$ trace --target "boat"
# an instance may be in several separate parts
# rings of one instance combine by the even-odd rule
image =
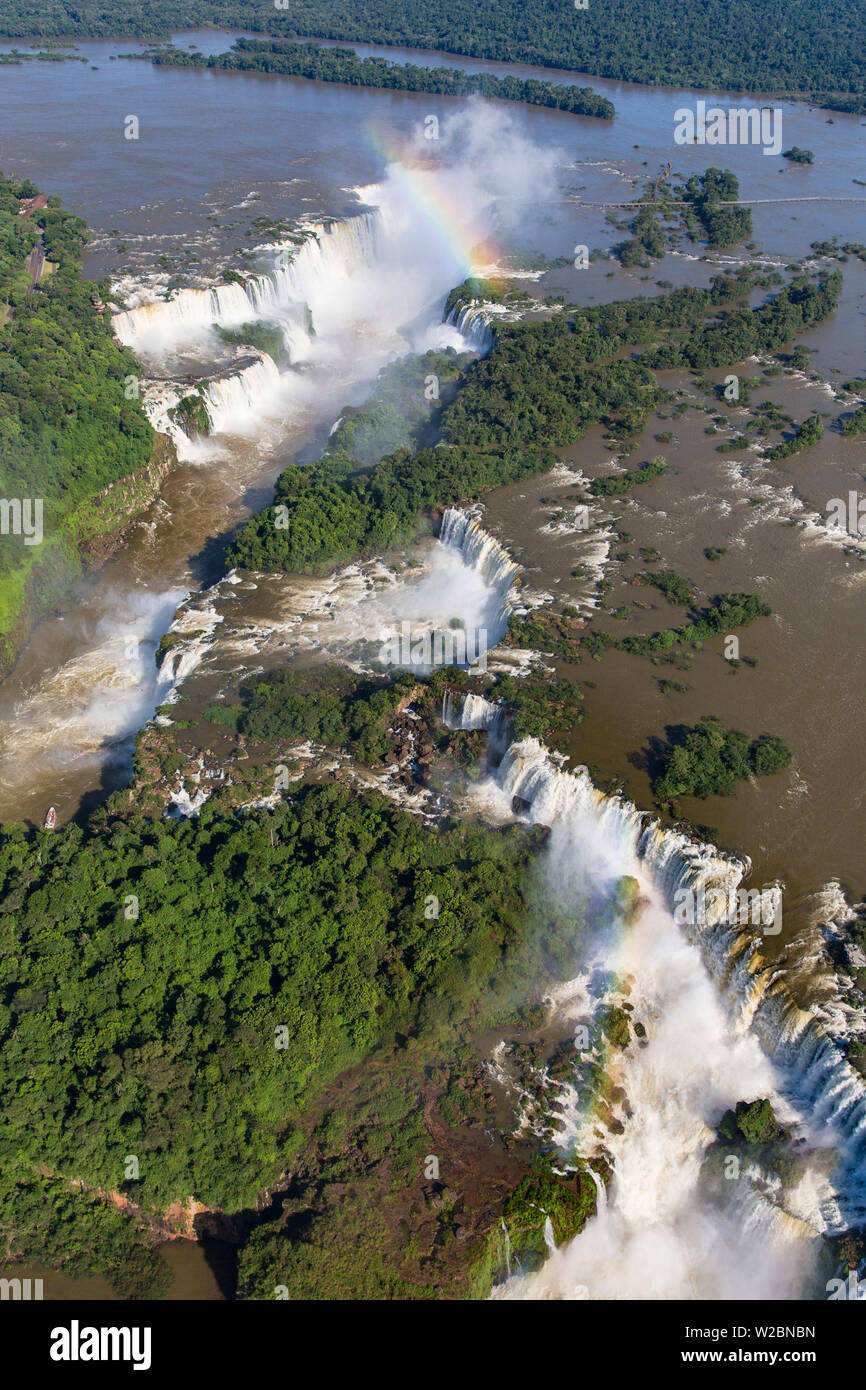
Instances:
[[[44,829],[52,830],[55,829],[57,821],[57,813],[55,808],[52,805],[48,810],[45,817],[43,825]]]

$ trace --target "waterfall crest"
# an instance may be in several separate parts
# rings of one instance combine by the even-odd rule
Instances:
[[[623,798],[600,793],[585,770],[565,771],[542,743],[527,739],[509,744],[493,776],[499,811],[520,804],[530,820],[552,828],[544,873],[575,884],[576,903],[589,875],[596,890],[613,887],[622,875],[634,875],[647,896],[642,916],[619,937],[597,944],[586,970],[614,970],[631,978],[631,998],[649,1027],[647,1042],[611,1059],[613,1079],[625,1089],[631,1107],[620,1133],[603,1140],[614,1168],[610,1192],[582,1233],[551,1256],[541,1273],[500,1286],[497,1297],[744,1297],[736,1278],[744,1255],[757,1262],[746,1296],[802,1297],[820,1236],[861,1226],[866,1218],[866,1093],[862,1079],[812,1013],[797,1005],[779,969],[764,960],[756,933],[728,914],[729,894],[749,875],[750,862],[666,828]],[[781,1202],[781,1191],[731,1183],[728,1203],[716,1214],[703,1206],[699,1185],[702,1157],[721,1112],[739,1099],[749,1100],[767,1095],[807,1160],[806,1174]],[[470,694],[450,721],[462,728],[501,728],[501,707]],[[672,908],[682,889],[704,890],[710,908],[701,924],[676,925]],[[558,1141],[578,1146],[587,1139],[586,1117],[575,1112],[558,1132]],[[649,1296],[645,1284],[660,1259],[673,1273]],[[625,1260],[635,1264],[631,1274],[610,1276]]]
[[[261,416],[265,414],[279,392],[281,383],[280,373],[272,358],[267,353],[260,353],[258,360],[235,373],[211,379],[204,386],[205,405],[213,433],[230,433],[241,434],[255,428]]]
[[[502,640],[507,630],[509,618],[518,605],[514,588],[520,569],[499,541],[482,528],[479,521],[468,511],[457,508],[447,508],[443,515],[438,538],[441,544],[458,552],[465,565],[476,571],[484,582],[498,597],[497,610],[493,618],[494,630],[488,634],[488,646],[492,647]]]
[[[234,282],[203,289],[183,289],[168,300],[146,303],[115,314],[111,322],[116,336],[125,345],[142,350],[164,348],[173,342],[196,341],[208,328],[235,328],[252,321],[270,318],[280,324],[291,361],[304,357],[314,330],[308,307],[321,292],[329,292],[335,278],[375,259],[380,226],[379,212],[371,211],[343,221],[314,224],[300,249],[290,242],[278,247],[274,267],[265,273],[248,277],[243,284]]]
[[[468,304],[457,303],[449,313],[446,322],[454,326],[465,340],[469,348],[484,357],[493,350],[496,344],[495,334],[492,327],[489,309],[476,300]]]

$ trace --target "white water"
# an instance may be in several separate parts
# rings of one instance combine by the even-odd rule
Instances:
[[[181,608],[171,631],[182,638],[165,659],[177,662],[187,647],[196,654],[196,667],[212,646],[212,664],[225,671],[242,660],[244,667],[278,653],[281,663],[314,653],[377,673],[391,664],[421,672],[436,664],[469,665],[492,649],[506,632],[508,618],[519,600],[514,585],[519,569],[469,513],[448,509],[438,540],[423,543],[413,554],[414,565],[397,574],[379,558],[344,567],[323,578],[260,576],[251,589],[268,588],[267,617],[260,613],[253,622],[230,582],[215,587],[208,596],[222,620],[217,643],[199,636],[201,595],[193,595]],[[183,666],[170,683],[177,684],[183,679]],[[479,710],[490,708],[480,699]]]
[[[479,520],[469,511],[457,508],[447,508],[443,515],[439,536],[440,543],[459,552],[465,565],[478,573],[488,587],[500,595],[502,602],[499,618],[501,630],[497,636],[501,639],[507,627],[508,618],[514,607],[512,589],[520,569],[496,538],[482,528]]]
[[[863,1085],[812,1015],[802,1012],[760,956],[759,943],[723,918],[700,928],[678,928],[670,910],[676,888],[736,888],[749,866],[650,823],[628,802],[599,794],[584,771],[565,773],[535,739],[510,745],[495,776],[479,793],[493,819],[503,820],[518,796],[531,821],[552,827],[544,873],[550,890],[578,907],[588,892],[612,897],[618,878],[629,874],[640,882],[643,907],[634,923],[589,944],[580,977],[553,994],[560,1006],[586,999],[614,972],[647,1030],[647,1041],[611,1055],[610,1078],[624,1089],[630,1109],[621,1111],[622,1133],[602,1132],[593,1107],[568,1106],[557,1140],[565,1152],[589,1158],[601,1147],[614,1167],[607,1199],[577,1238],[557,1250],[536,1275],[511,1277],[493,1296],[513,1298],[797,1298],[808,1288],[820,1232],[840,1231],[863,1220],[863,1138],[866,1115]],[[698,1185],[702,1157],[722,1113],[737,1101],[770,1097],[779,1120],[793,1131],[808,1162],[805,1176],[793,1191],[782,1192],[777,1181],[763,1191],[747,1173],[730,1183],[724,1206],[709,1206]],[[471,696],[461,711],[463,727],[492,727],[501,720],[499,708]]]
[[[484,656],[498,645],[507,632],[509,618],[518,604],[515,585],[519,569],[496,539],[483,529],[471,512],[449,507],[443,514],[438,540],[428,557],[421,578],[398,583],[391,592],[368,603],[357,617],[368,625],[374,612],[380,618],[382,643],[391,643],[396,635],[405,630],[416,640],[429,631],[447,629],[452,622],[459,623],[470,662],[444,660],[442,664],[470,664],[473,655]],[[413,661],[412,665],[423,666],[425,661]]]
[[[403,353],[441,347],[486,351],[492,342],[482,312],[471,307],[463,313],[467,336],[454,324],[441,321],[446,293],[473,269],[473,260],[494,233],[520,220],[523,201],[534,203],[554,186],[555,154],[531,146],[508,117],[479,103],[471,103],[443,125],[432,162],[429,142],[419,136],[401,159],[388,167],[384,181],[354,191],[368,209],[345,221],[308,226],[302,246],[289,242],[262,253],[262,270],[238,283],[181,291],[169,299],[138,303],[113,317],[114,333],[164,379],[180,353],[201,359],[224,350],[216,331],[260,322],[280,328],[289,368],[278,373],[263,358],[259,366],[205,385],[208,407],[215,434],[250,434],[271,419],[290,418],[328,399],[352,404],[360,383],[371,380],[386,361]],[[145,287],[134,298],[147,299]]]
[[[168,672],[158,674],[154,661],[154,650],[184,593],[180,589],[157,593],[114,593],[110,612],[82,633],[81,650],[72,658],[45,673],[35,690],[12,711],[6,721],[0,757],[0,779],[12,785],[23,767],[30,776],[63,770],[81,758],[102,757],[105,762],[124,760],[129,754],[123,743],[143,724],[173,685]]]
[[[270,413],[278,414],[282,380],[277,366],[268,354],[261,352],[259,360],[233,374],[208,381],[204,389],[205,404],[213,433],[237,435],[255,434],[261,426],[262,417]]]
[[[334,419],[343,404],[363,401],[379,368],[396,355],[435,346],[467,347],[454,327],[441,323],[445,295],[471,268],[470,250],[490,235],[498,215],[519,216],[519,197],[535,199],[553,179],[553,157],[529,145],[506,116],[479,105],[443,124],[434,162],[419,131],[418,148],[388,168],[381,184],[358,191],[367,209],[346,222],[318,226],[300,248],[283,248],[268,267],[245,283],[184,290],[169,300],[138,304],[113,318],[114,332],[142,358],[154,379],[143,383],[144,404],[156,426],[168,430],[168,409],[192,388],[187,376],[190,355],[212,373],[226,353],[214,330],[258,320],[280,325],[290,365],[282,371],[262,353],[257,362],[207,380],[204,389],[215,436],[192,442],[171,426],[182,459],[216,476],[215,496],[227,501],[202,519],[201,542],[243,516],[243,493],[265,475],[261,454],[285,440],[295,446]],[[73,654],[22,692],[0,735],[0,767],[12,800],[31,783],[33,747],[48,770],[85,755],[90,767],[129,755],[128,740],[190,668],[174,653],[161,680],[152,668],[152,650],[180,600],[193,589],[187,539],[175,541],[171,512],[158,506],[145,521],[152,541],[121,582],[110,564],[89,591],[86,608],[73,605],[64,621],[75,637]],[[457,558],[454,592],[466,581],[485,600],[485,583]],[[132,667],[121,654],[129,638],[147,657]],[[190,479],[182,505],[197,508],[201,483]],[[201,639],[190,639],[188,661],[194,665],[206,649]],[[495,596],[493,618],[498,618],[502,602]]]
[[[479,302],[473,301],[467,305],[457,304],[450,313],[448,321],[454,325],[458,332],[470,347],[480,355],[485,355],[493,349],[495,342],[495,334],[491,325],[489,310]]]
[[[245,284],[227,283],[204,289],[185,289],[167,300],[142,304],[113,316],[113,328],[120,341],[144,354],[160,354],[183,345],[200,345],[205,335],[215,328],[235,329],[244,324],[268,319],[280,324],[291,360],[303,361],[311,349],[310,315],[345,290],[352,296],[354,273],[376,261],[380,219],[372,212],[346,221],[314,226],[302,248],[288,242],[278,249],[272,267],[262,274],[247,276]]]

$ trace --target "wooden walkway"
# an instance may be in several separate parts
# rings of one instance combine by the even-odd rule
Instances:
[[[734,200],[721,200],[713,206],[751,206],[765,204],[802,203],[817,201],[826,202],[857,203],[866,203],[866,196],[807,195],[799,197],[789,197],[762,199],[758,198]],[[671,200],[612,202],[593,202],[572,198],[563,200],[577,206],[593,207],[642,208],[685,207],[694,205],[692,200]]]

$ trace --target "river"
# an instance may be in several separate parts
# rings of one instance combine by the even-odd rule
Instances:
[[[276,474],[292,460],[314,457],[344,404],[363,400],[380,365],[414,347],[461,342],[440,320],[445,293],[486,255],[572,259],[575,246],[606,247],[621,238],[597,203],[628,200],[669,159],[685,175],[717,163],[736,171],[744,199],[859,197],[863,119],[783,102],[783,143],[813,149],[815,165],[796,165],[751,146],[704,148],[674,144],[674,113],[701,94],[585,79],[617,106],[613,123],[516,105],[484,107],[421,95],[386,93],[263,75],[158,68],[116,57],[141,47],[130,41],[79,42],[82,61],[1,68],[6,98],[0,166],[60,196],[95,229],[86,273],[109,277],[129,305],[209,282],[226,264],[267,272],[274,255],[253,217],[311,225],[375,209],[377,245],[345,247],[296,302],[311,305],[317,340],[272,398],[252,397],[241,414],[228,412],[208,445],[189,448],[123,549],[38,628],[0,689],[0,818],[39,821],[52,803],[63,821],[86,810],[129,775],[131,739],[167,692],[153,664],[154,649],[186,596],[220,579],[223,539],[268,499]],[[758,881],[784,880],[792,909],[785,940],[817,921],[837,880],[854,898],[866,890],[862,848],[866,820],[857,770],[864,765],[861,569],[815,528],[782,523],[817,514],[863,481],[863,446],[828,431],[817,449],[773,469],[750,455],[718,455],[704,416],[691,412],[672,424],[673,441],[658,445],[659,419],[652,419],[632,458],[667,455],[669,473],[614,509],[634,540],[624,549],[653,545],[704,593],[738,588],[762,593],[776,614],[742,635],[743,648],[759,665],[734,673],[703,652],[676,696],[661,695],[656,667],[619,652],[570,673],[587,682],[588,719],[574,735],[573,758],[621,779],[637,804],[651,803],[642,749],[666,725],[713,713],[754,735],[770,728],[796,752],[794,772],[750,786],[708,811],[722,844],[750,855]],[[566,473],[499,491],[489,502],[485,525],[524,562],[534,587],[566,595],[582,538],[546,529],[551,499],[574,483]],[[821,381],[779,376],[755,391],[801,420],[814,409],[835,410],[826,384],[862,374],[866,266],[851,258],[839,310],[805,338]],[[813,239],[863,240],[864,204],[828,201],[755,205],[754,255],[779,266],[806,256]],[[540,292],[586,305],[656,291],[656,283],[705,284],[711,269],[696,250],[669,255],[650,271],[625,271],[608,261],[547,271]],[[150,387],[231,364],[212,334],[166,335],[131,334]],[[555,72],[355,45],[397,59],[557,79]],[[593,477],[612,466],[599,430],[562,456],[567,468]],[[415,180],[406,153],[430,113],[440,119],[443,137]],[[634,567],[610,555],[608,607],[648,597],[627,582]],[[222,52],[231,36],[210,32],[175,35],[176,44]],[[677,614],[656,595],[644,631],[677,621]],[[670,375],[669,386],[699,395],[686,374]],[[703,558],[706,545],[728,546],[721,564]],[[139,139],[123,138],[129,115],[139,118]]]

